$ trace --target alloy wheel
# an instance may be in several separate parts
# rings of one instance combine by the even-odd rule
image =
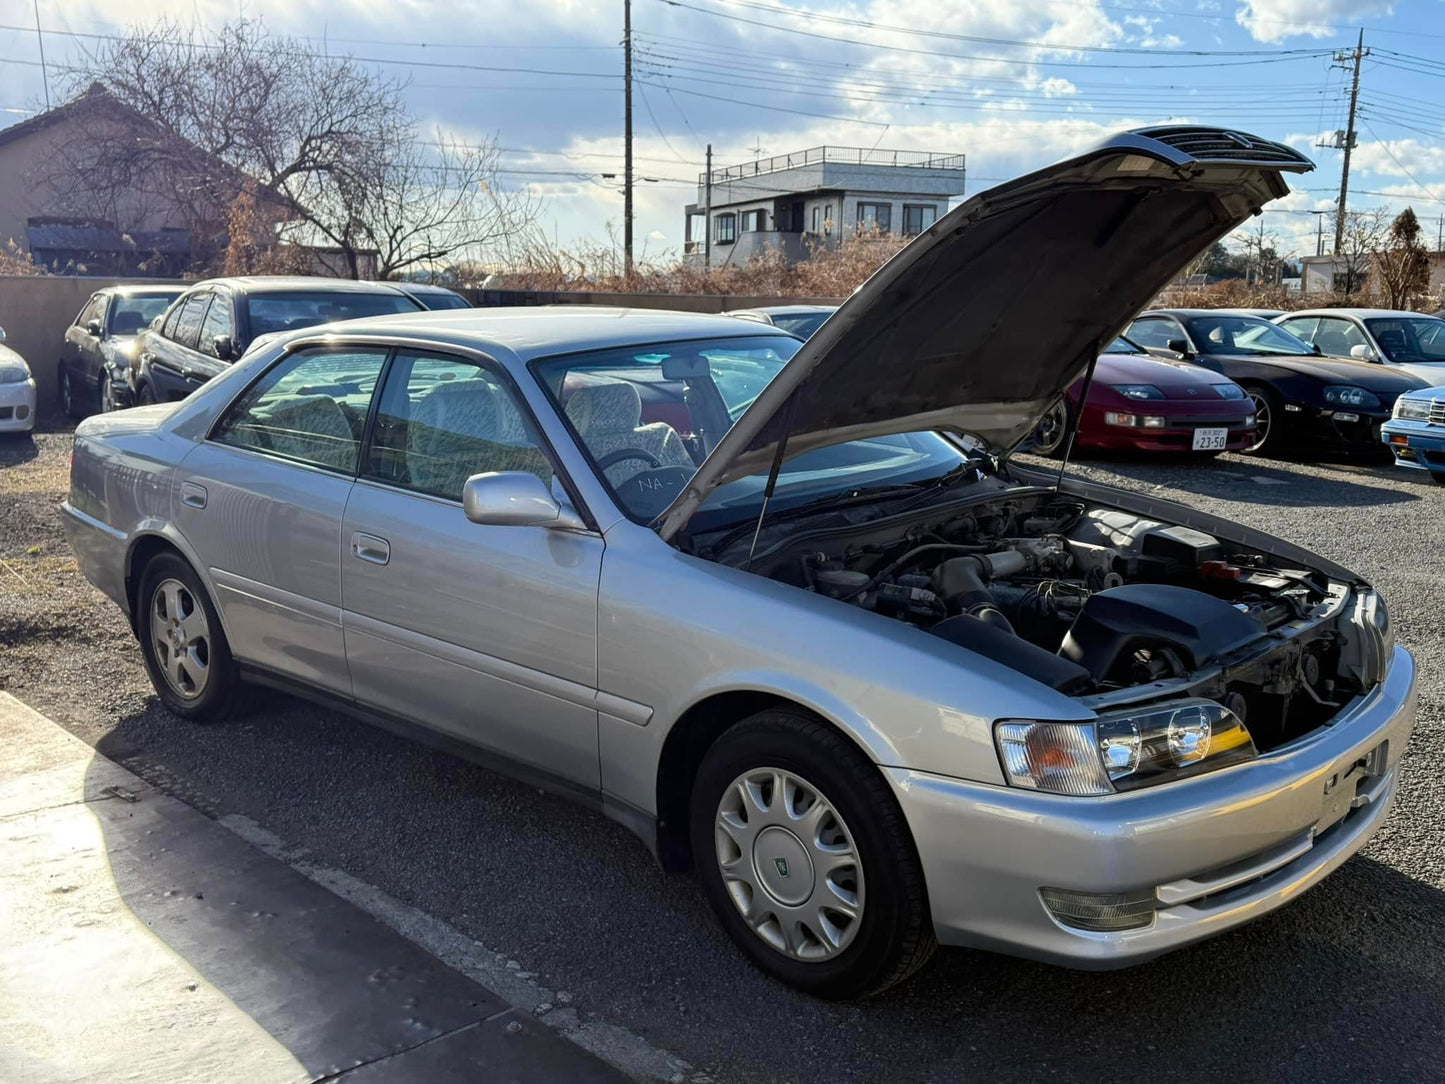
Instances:
[[[1268,440],[1272,421],[1272,416],[1268,400],[1260,391],[1250,390],[1249,396],[1254,408],[1256,419],[1256,439],[1245,451],[1252,452],[1262,449]]]
[[[865,903],[863,867],[854,840],[840,814],[816,786],[788,770],[762,766],[739,775],[722,794],[715,816],[715,852],[724,885],[739,913],[758,937],[778,952],[798,960],[813,962],[831,958],[851,944],[859,928]]]
[[[1068,414],[1066,403],[1062,399],[1048,411],[1040,421],[1035,431],[1036,442],[1034,452],[1045,455],[1052,455],[1060,448],[1067,432]]]
[[[62,371],[60,379],[60,387],[63,410],[67,416],[72,416],[74,412],[74,406],[71,379],[68,372]]]
[[[186,699],[197,699],[205,690],[209,677],[211,649],[210,634],[204,608],[186,585],[177,579],[167,578],[157,585],[152,596],[150,623],[151,639],[156,661],[167,683],[176,694]]]
[[[101,387],[101,412],[111,412],[117,409],[113,385],[108,375],[103,373]]]

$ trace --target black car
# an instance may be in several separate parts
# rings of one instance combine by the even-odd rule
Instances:
[[[1289,448],[1380,455],[1380,425],[1390,418],[1395,399],[1402,393],[1427,386],[1414,376],[1356,360],[1321,357],[1315,349],[1264,319],[1228,310],[1153,310],[1137,317],[1127,330],[1127,336],[1159,357],[1186,360],[1220,372],[1242,386],[1254,402],[1258,439],[1246,452],[1273,453]]]
[[[57,385],[64,413],[76,418],[129,405],[129,373],[138,337],[186,289],[182,284],[117,286],[103,288],[92,295],[66,331],[58,369]]]
[[[430,284],[399,281],[393,284],[428,310],[458,309],[471,308],[471,304],[465,297],[446,287]]]
[[[173,303],[158,326],[153,326],[140,337],[129,378],[135,403],[167,402],[181,399],[222,371],[260,339],[296,329],[349,319],[421,311],[423,306],[392,284],[339,279],[272,276],[256,276],[207,280],[194,285]]]

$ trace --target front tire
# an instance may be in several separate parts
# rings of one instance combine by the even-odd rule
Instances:
[[[173,553],[162,553],[153,558],[143,570],[137,594],[136,628],[148,674],[161,701],[171,713],[193,721],[215,721],[241,709],[244,689],[218,616],[197,574],[186,560]]]
[[[1041,419],[1035,431],[1035,444],[1032,450],[1039,455],[1055,458],[1061,457],[1066,449],[1072,412],[1067,400],[1061,398]]]
[[[808,993],[832,1000],[874,995],[906,979],[926,962],[936,948],[920,860],[898,803],[877,767],[852,743],[815,718],[799,710],[771,709],[753,716],[724,732],[705,755],[693,788],[690,813],[691,844],[698,875],[713,910],[732,939],[761,970]]]
[[[1277,452],[1283,443],[1279,430],[1282,419],[1282,405],[1276,393],[1271,389],[1262,385],[1246,385],[1245,390],[1255,409],[1256,423],[1256,441],[1242,450],[1245,455],[1271,455]]]
[[[62,365],[59,371],[59,394],[61,409],[66,416],[73,419],[79,419],[84,417],[86,413],[82,404],[82,398],[76,387],[75,381],[66,366]]]
[[[137,404],[142,406],[155,404],[158,400],[153,390],[148,382],[142,382],[139,386],[136,397]]]

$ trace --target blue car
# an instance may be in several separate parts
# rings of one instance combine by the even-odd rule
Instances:
[[[1392,450],[1397,465],[1429,471],[1434,482],[1445,485],[1445,385],[1403,393],[1395,402],[1391,419],[1381,427],[1381,440]]]

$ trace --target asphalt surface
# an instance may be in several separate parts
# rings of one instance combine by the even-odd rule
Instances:
[[[633,836],[602,818],[467,763],[304,704],[276,697],[245,721],[216,726],[186,724],[163,713],[148,691],[138,653],[113,607],[78,579],[56,534],[54,510],[68,439],[56,432],[28,451],[0,444],[0,500],[19,510],[0,518],[0,567],[0,684],[137,774],[211,814],[247,816],[312,856],[443,920],[571,995],[580,1014],[629,1028],[718,1081],[1143,1079],[1160,1080],[1445,1080],[1445,739],[1445,491],[1422,476],[1384,466],[1314,465],[1223,456],[1216,463],[1159,465],[1140,460],[1091,461],[1077,469],[1092,478],[1196,505],[1299,542],[1369,577],[1386,593],[1401,641],[1421,662],[1421,713],[1393,817],[1362,853],[1299,901],[1244,929],[1128,971],[1084,974],[962,949],[943,951],[909,984],[865,1004],[827,1004],[796,993],[752,971],[718,929],[690,877],[661,875]]]

